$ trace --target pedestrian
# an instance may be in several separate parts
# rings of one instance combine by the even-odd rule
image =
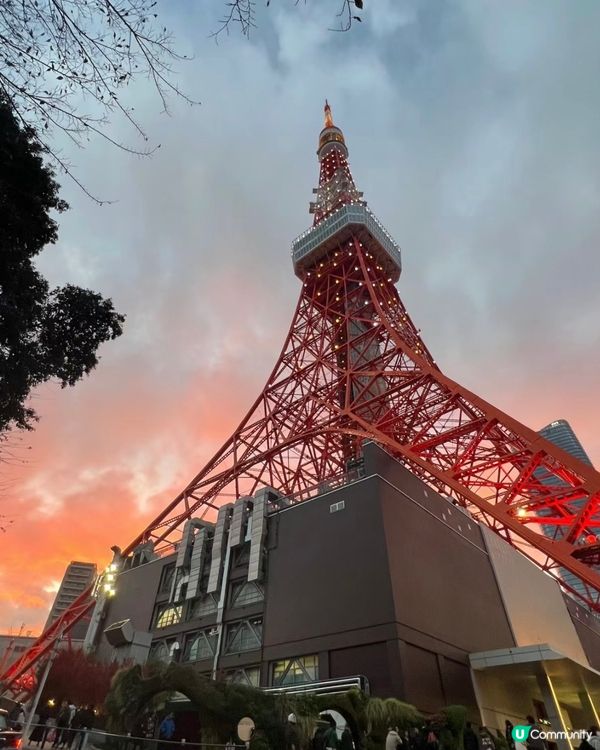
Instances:
[[[353,740],[352,733],[347,723],[341,735],[340,742],[340,750],[354,750],[354,744]]]
[[[329,727],[324,730],[323,739],[325,750],[338,750],[339,746],[339,740],[337,734],[336,722],[330,714],[325,714],[321,717],[329,723]]]
[[[93,728],[95,721],[96,714],[95,713],[95,707],[90,704],[80,712],[78,724],[79,724],[78,731],[78,742],[71,746],[74,750],[81,750],[85,743],[86,737]]]
[[[50,714],[48,709],[45,705],[40,708],[37,721],[30,736],[29,741],[36,743],[38,746],[45,740],[48,730],[47,724]]]
[[[20,702],[15,727],[16,731],[22,731],[25,725],[25,714],[22,702],[21,704]]]
[[[9,724],[13,729],[17,729],[17,724],[19,724],[19,719],[22,715],[24,720],[23,703],[15,703],[8,716]]]
[[[385,743],[385,750],[396,750],[402,745],[402,741],[396,727],[389,727]]]
[[[547,746],[545,741],[539,737],[540,727],[532,716],[528,715],[526,720],[530,728],[529,734],[525,743],[528,750],[547,750]]]
[[[432,727],[431,726],[426,730],[426,735],[425,746],[426,750],[438,750],[439,746],[439,741],[437,736]]]
[[[423,744],[422,739],[422,735],[420,731],[417,727],[412,727],[408,732],[408,740],[407,744],[409,750],[421,750]]]
[[[156,714],[148,714],[148,715],[144,723],[143,732],[143,736],[147,739],[153,739],[155,735],[156,727]]]
[[[286,750],[300,750],[300,733],[298,728],[296,715],[293,712],[288,715],[285,731],[285,744]]]
[[[505,734],[504,734],[509,750],[516,750],[515,741],[512,734],[514,726],[510,720],[506,718],[505,723]]]
[[[271,750],[265,733],[261,728],[253,730],[249,744],[249,750]]]
[[[325,722],[319,721],[315,730],[312,741],[312,750],[325,750],[325,732],[329,729],[329,725]]]
[[[479,737],[481,750],[495,750],[495,744],[492,736],[488,729],[484,726],[480,726],[479,731]]]
[[[74,720],[78,710],[76,705],[72,701],[68,701],[68,709],[69,713],[68,720],[68,726],[65,737],[63,743],[68,747],[70,747],[74,734],[74,730],[72,729]]]
[[[480,750],[480,746],[479,739],[475,731],[473,730],[471,722],[467,722],[465,728],[463,735],[463,742],[464,750]]]
[[[71,722],[69,748],[72,750],[75,748],[78,742],[82,724],[82,720],[84,711],[84,707],[80,707],[76,712]]]
[[[69,701],[62,701],[56,720],[56,724],[55,735],[52,747],[56,748],[63,745],[67,738],[70,713],[69,705]]]
[[[159,739],[166,740],[172,740],[175,733],[175,726],[174,717],[173,713],[168,713],[162,721],[159,727]]]
[[[588,742],[594,750],[600,750],[600,739],[598,727],[594,725],[592,725],[589,730],[588,735],[589,733]]]

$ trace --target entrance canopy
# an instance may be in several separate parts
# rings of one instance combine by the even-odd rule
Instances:
[[[470,661],[478,704],[484,725],[504,730],[506,718],[514,724],[525,724],[527,715],[531,714],[540,721],[543,730],[569,732],[588,728],[592,725],[600,725],[600,673],[559,653],[547,644],[536,644],[531,646],[511,648],[470,654]],[[571,750],[580,744],[579,740],[557,739],[555,744],[562,750]]]

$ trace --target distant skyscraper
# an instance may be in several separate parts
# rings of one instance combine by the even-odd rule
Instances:
[[[552,422],[539,430],[539,434],[554,444],[588,465],[592,467],[592,463],[569,423],[565,419],[560,419]]]
[[[46,629],[66,610],[93,581],[96,576],[97,570],[95,563],[91,563],[72,561],[67,568],[51,609],[45,628]],[[84,639],[87,629],[88,621],[81,621],[70,632],[70,637],[76,640]]]
[[[569,423],[565,419],[560,419],[552,422],[538,431],[540,435],[551,442],[558,447],[567,452],[587,465],[592,466],[592,463],[590,459]],[[566,570],[561,569],[561,577],[565,584],[578,591],[584,592],[584,586],[578,578]],[[544,532],[548,537],[553,538],[558,531],[552,526],[542,526]],[[555,485],[559,480],[554,478],[550,480],[545,480]],[[546,482],[542,478],[541,482]]]

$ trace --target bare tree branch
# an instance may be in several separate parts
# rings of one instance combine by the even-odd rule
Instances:
[[[224,33],[228,34],[233,26],[237,26],[243,35],[247,37],[256,26],[256,0],[229,0],[225,3],[226,11],[219,22],[219,27],[210,35],[216,39]],[[336,15],[340,20],[338,28],[332,28],[328,30],[345,32],[350,30],[354,21],[361,21],[360,16],[354,14],[363,9],[363,0],[342,0],[341,6]],[[264,0],[267,7],[271,6],[271,0]],[[295,5],[299,5],[302,0],[293,0]],[[306,0],[303,0],[306,5]]]
[[[224,32],[228,34],[232,25],[238,25],[241,32],[244,36],[248,37],[252,28],[256,28],[255,17],[256,19],[256,2],[253,0],[231,0],[226,3],[227,10],[219,22],[220,26],[210,35],[216,39]],[[269,4],[269,0],[267,0],[267,5]]]
[[[0,0],[0,92],[12,105],[23,125],[35,128],[39,142],[52,159],[89,195],[54,145],[56,132],[61,131],[79,147],[94,134],[129,152],[141,155],[152,154],[153,148],[138,148],[121,142],[110,136],[107,127],[110,117],[116,114],[124,117],[145,142],[149,140],[133,109],[121,101],[122,91],[137,77],[148,77],[160,98],[164,110],[168,111],[168,96],[175,95],[190,103],[194,103],[173,81],[173,63],[188,59],[174,50],[170,33],[157,21],[156,0]]]

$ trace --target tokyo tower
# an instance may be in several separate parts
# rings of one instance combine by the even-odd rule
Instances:
[[[191,517],[212,518],[222,504],[267,486],[297,502],[343,482],[351,469],[360,463],[363,443],[372,440],[436,490],[467,509],[480,523],[485,524],[593,609],[600,612],[600,546],[596,537],[600,530],[600,474],[446,376],[438,367],[403,305],[395,285],[401,274],[400,249],[364,201],[352,178],[344,134],[334,123],[328,103],[318,144],[319,180],[310,208],[314,224],[292,243],[293,267],[301,285],[298,302],[279,357],[260,394],[233,434],[180,494],[122,551],[126,557],[141,544],[152,543],[155,551],[168,550],[181,535],[182,524]],[[24,680],[38,660],[49,653],[57,640],[96,605],[89,589],[0,677],[3,689],[27,689]],[[575,590],[561,579],[561,570],[570,571],[582,584]]]

